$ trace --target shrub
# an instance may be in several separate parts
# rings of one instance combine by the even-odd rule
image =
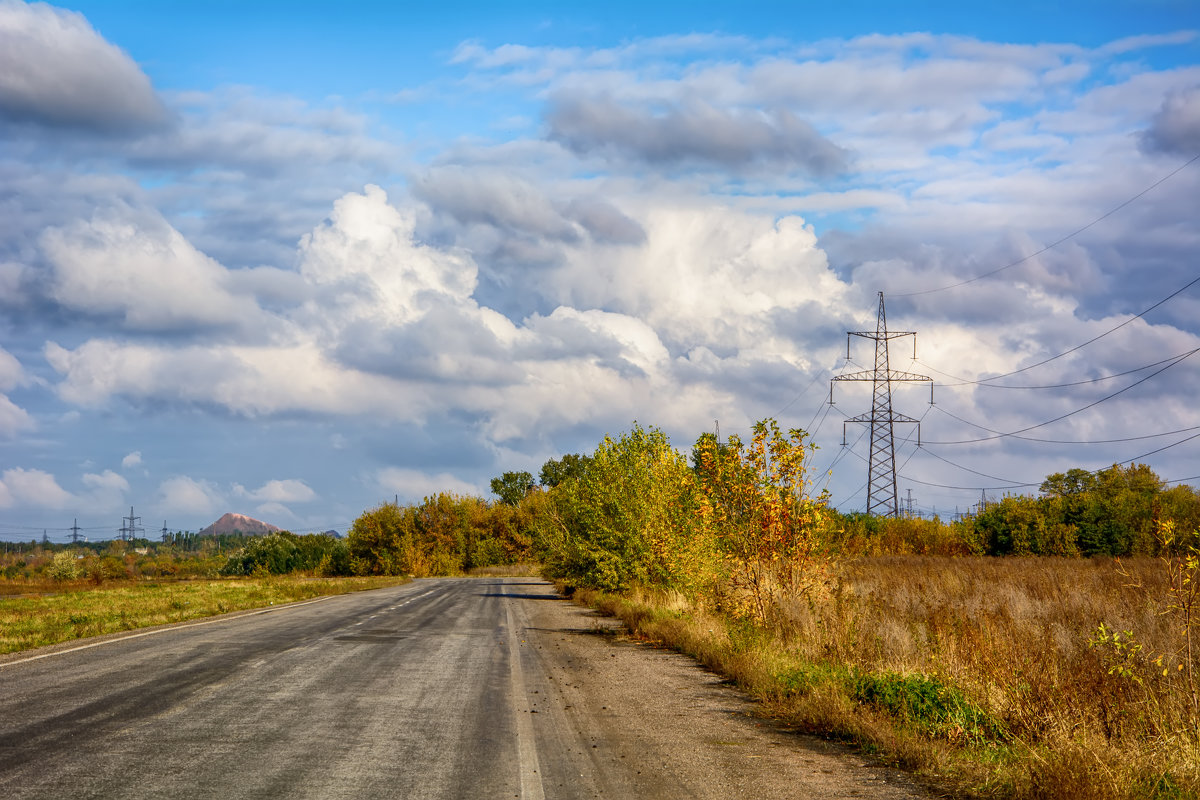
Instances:
[[[635,584],[650,584],[690,591],[710,580],[716,552],[696,513],[696,479],[683,456],[672,448],[666,435],[656,428],[644,429],[635,423],[633,430],[615,439],[605,436],[580,476],[559,483],[550,494],[552,502],[537,525],[547,574],[575,585],[612,590],[626,589]]]
[[[265,536],[252,538],[241,550],[229,557],[225,565],[221,569],[222,575],[249,575],[286,574],[299,571],[318,572],[323,575],[344,575],[350,572],[350,554],[346,544],[326,534],[297,535],[287,531],[280,531]]]
[[[47,575],[56,581],[63,582],[75,580],[79,575],[79,569],[76,562],[76,557],[74,553],[67,551],[62,551],[55,554],[46,569]]]

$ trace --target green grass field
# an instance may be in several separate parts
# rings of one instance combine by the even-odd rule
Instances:
[[[228,612],[259,608],[324,596],[396,585],[406,582],[407,578],[391,576],[340,578],[281,577],[223,580],[199,580],[137,583],[117,586],[75,587],[51,594],[0,599],[0,655],[82,638],[213,616]]]

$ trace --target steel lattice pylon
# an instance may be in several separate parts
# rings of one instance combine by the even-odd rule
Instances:
[[[914,359],[915,355],[915,331],[887,331],[884,297],[880,291],[876,331],[848,331],[847,356],[849,361],[849,336],[875,339],[875,361],[873,370],[856,372],[833,377],[832,381],[871,381],[873,385],[873,400],[870,414],[847,419],[844,423],[869,423],[871,439],[868,472],[868,494],[867,513],[875,515],[899,517],[899,512],[895,459],[894,426],[898,423],[917,424],[919,441],[919,421],[894,411],[891,402],[891,386],[893,382],[930,382],[932,404],[932,379],[926,376],[889,369],[888,342],[892,339],[910,335],[914,337]],[[829,403],[833,404],[833,387],[831,382]]]

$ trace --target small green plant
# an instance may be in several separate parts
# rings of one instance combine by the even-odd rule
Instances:
[[[1107,674],[1115,675],[1140,685],[1144,683],[1140,673],[1145,671],[1144,646],[1133,638],[1132,631],[1119,632],[1108,628],[1104,623],[1100,623],[1097,629],[1088,639],[1089,648],[1099,651],[1103,662],[1107,668]]]

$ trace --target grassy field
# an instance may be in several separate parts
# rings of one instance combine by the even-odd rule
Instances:
[[[408,581],[400,577],[313,578],[286,576],[257,579],[197,580],[162,582],[132,582],[122,585],[92,586],[83,582],[60,587],[53,593],[0,599],[0,655],[81,638],[194,619],[234,611],[258,608],[317,597],[396,585]]]
[[[908,556],[852,559],[826,566],[825,579],[801,596],[775,595],[770,619],[757,623],[734,619],[675,594],[638,592],[623,597],[579,591],[578,600],[619,616],[639,635],[691,654],[711,668],[730,677],[763,702],[764,712],[804,730],[850,740],[963,796],[1021,798],[1200,798],[1200,723],[1188,671],[1184,616],[1174,609],[1162,563],[1154,559],[942,558]]]

